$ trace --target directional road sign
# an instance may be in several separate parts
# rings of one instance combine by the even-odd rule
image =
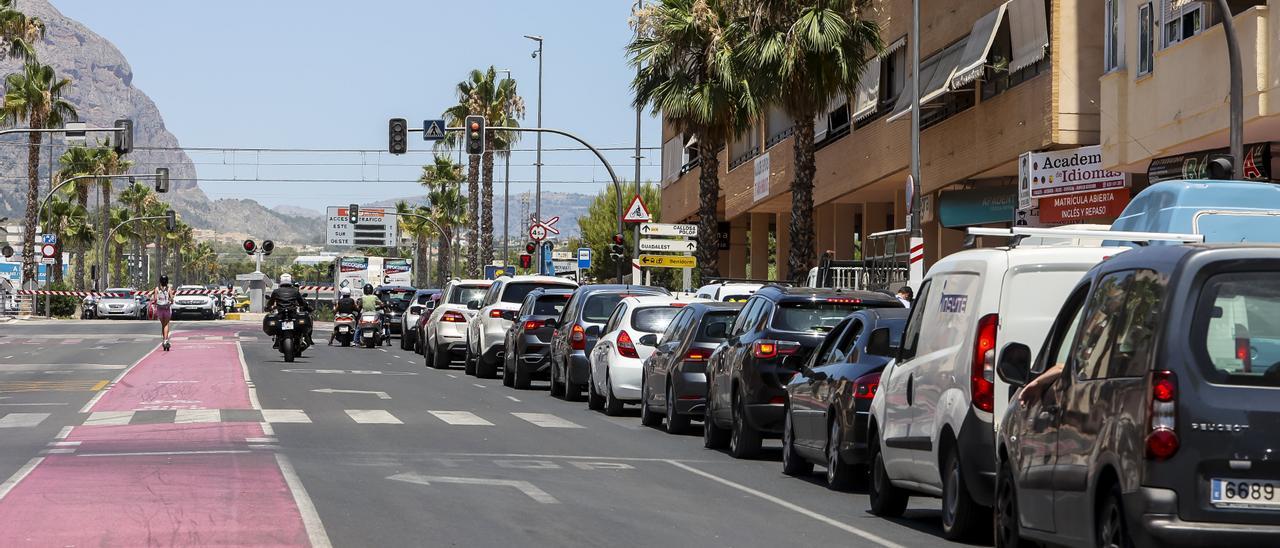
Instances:
[[[423,137],[425,141],[437,141],[443,139],[445,136],[445,121],[441,119],[434,120],[424,120],[423,125]]]
[[[667,255],[640,255],[638,259],[641,266],[646,267],[685,268],[695,268],[697,264],[696,258],[691,256]]]
[[[696,237],[698,233],[698,225],[692,224],[674,224],[652,223],[641,224],[640,231],[641,236],[671,236]]]
[[[652,218],[649,211],[643,201],[640,195],[636,194],[628,207],[623,217],[623,222],[648,222]]]
[[[686,252],[692,252],[698,250],[696,241],[669,239],[663,239],[643,238],[639,240],[639,250],[644,251]]]

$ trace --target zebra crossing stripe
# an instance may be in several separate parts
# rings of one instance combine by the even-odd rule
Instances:
[[[345,410],[346,414],[355,422],[361,424],[403,424],[403,422],[390,413],[384,410]]]
[[[175,411],[174,423],[179,424],[202,423],[214,423],[221,422],[221,414],[220,410],[214,409],[181,409]]]
[[[525,413],[517,412],[512,415],[540,427],[547,428],[583,428],[582,426],[554,415],[542,413]]]
[[[91,413],[82,425],[87,426],[128,425],[133,417],[134,411],[101,411]]]
[[[432,410],[428,412],[443,421],[451,425],[468,425],[493,426],[493,423],[478,416],[473,413],[465,411],[438,411]]]
[[[269,423],[299,423],[308,424],[312,422],[305,411],[297,409],[263,409],[261,412],[264,422]]]
[[[0,428],[35,427],[51,415],[48,413],[10,413],[0,419]]]

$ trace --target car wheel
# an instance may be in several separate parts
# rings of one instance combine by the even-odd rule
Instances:
[[[513,387],[513,375],[509,360],[505,355],[503,359],[502,378],[502,384],[507,387]]]
[[[565,384],[559,381],[557,373],[559,370],[553,360],[550,376],[550,396],[558,398],[563,398],[565,395]]]
[[[943,481],[942,508],[942,523],[944,537],[951,541],[968,540],[977,533],[983,523],[990,525],[990,519],[983,519],[982,513],[984,509],[972,500],[963,477],[958,451],[953,448],[948,454],[941,476]]]
[[[648,397],[647,384],[642,379],[641,424],[647,427],[656,427],[662,424],[663,417],[650,409],[650,403]]]
[[[611,382],[611,377],[606,371],[606,383],[605,387],[606,393],[604,396],[605,400],[605,406],[604,411],[607,416],[619,416],[623,413],[624,405],[623,401],[617,398],[614,393]]]
[[[887,473],[877,437],[873,437],[869,440],[871,453],[871,479],[868,490],[871,512],[877,516],[891,518],[901,517],[904,512],[909,501],[909,496],[906,491],[893,485]]]
[[[832,417],[827,440],[827,463],[826,478],[828,488],[837,491],[849,491],[858,480],[857,467],[844,462],[840,455],[839,448],[842,443],[842,430],[838,417]]]
[[[665,411],[666,430],[668,434],[681,435],[688,431],[690,424],[690,418],[686,415],[681,415],[676,412],[674,396],[670,381],[668,381],[666,386]]]
[[[491,358],[487,358],[482,354],[476,358],[476,364],[474,373],[477,378],[489,379],[497,377],[497,365]]]
[[[704,430],[703,435],[704,447],[708,449],[721,449],[728,445],[729,432],[725,429],[717,426],[714,420],[714,414],[711,402],[710,394],[708,394],[707,401],[704,412]]]
[[[581,401],[583,397],[583,387],[577,383],[572,377],[571,367],[566,363],[562,380],[564,384],[563,393],[565,401]],[[588,382],[588,387],[590,386],[590,382]]]
[[[758,454],[761,448],[762,440],[760,433],[748,424],[745,412],[745,398],[739,395],[735,399],[732,409],[732,430],[730,440],[730,455],[738,459],[746,459],[751,458]]]
[[[476,364],[475,357],[471,350],[469,342],[468,341],[464,359],[464,375],[474,376],[476,373]]]
[[[995,548],[1015,548],[1030,547],[1031,543],[1022,541],[1020,531],[1020,515],[1017,503],[1016,487],[1012,472],[1007,462],[1001,464],[996,482],[995,517],[996,522],[995,541]]]
[[[434,369],[446,369],[450,367],[450,359],[448,351],[437,348],[434,350],[428,349],[428,354],[430,357],[430,363]]]
[[[1113,485],[1097,512],[1094,520],[1096,545],[1105,548],[1133,548],[1133,542],[1128,532],[1121,497],[1121,493],[1118,485]]]
[[[522,390],[527,390],[531,388],[532,373],[519,367],[519,363],[512,366],[512,386],[517,389]]]
[[[784,474],[795,477],[806,476],[813,473],[814,464],[798,454],[794,444],[794,429],[790,411],[788,408],[785,413],[783,440],[783,454],[782,461]]]
[[[399,342],[401,350],[409,350],[409,339],[403,332],[400,338],[400,342]]]
[[[599,411],[604,409],[605,403],[604,397],[599,395],[595,389],[595,383],[593,379],[589,378],[587,385],[587,398],[588,408],[591,410]],[[566,382],[566,388],[568,385]]]

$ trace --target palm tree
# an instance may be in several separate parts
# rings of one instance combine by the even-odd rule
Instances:
[[[98,237],[99,232],[92,222],[88,210],[76,204],[76,208],[82,211],[83,215],[74,216],[61,239],[65,247],[73,252],[76,260],[74,267],[76,274],[76,290],[83,290],[86,286],[86,279],[84,267],[84,258],[91,248]]]
[[[152,189],[145,184],[134,182],[124,189],[120,196],[120,201],[127,209],[132,218],[146,216],[146,211],[150,204],[155,198]],[[131,239],[136,257],[141,257],[145,245],[144,241],[147,228],[143,226],[136,226],[131,230],[135,237]],[[104,194],[109,193],[110,184],[104,184]],[[103,204],[109,204],[109,195],[105,195]],[[111,219],[112,227],[116,221]]]
[[[57,78],[52,67],[29,61],[20,72],[9,74],[5,80],[6,87],[3,105],[0,109],[7,124],[15,126],[25,122],[30,129],[43,129],[61,127],[65,121],[75,119],[76,113],[74,107],[61,97],[70,80]],[[43,133],[28,133],[28,153],[27,164],[28,186],[23,247],[23,276],[25,280],[35,280],[35,264],[33,247],[39,196],[39,182],[38,171]]]
[[[55,185],[68,179],[91,175],[100,175],[103,166],[98,160],[98,150],[84,147],[72,147],[65,151],[59,159],[59,169],[56,174]],[[76,278],[76,290],[83,290],[85,277],[83,275],[85,264],[85,256],[91,245],[76,248],[80,250],[74,254],[74,269],[77,273]],[[74,187],[74,193],[77,205],[87,210],[89,189],[94,180],[86,179],[76,180]]]
[[[751,66],[758,68],[761,83],[769,86],[767,96],[796,121],[794,134],[795,178],[792,184],[792,207],[789,231],[791,244],[788,265],[792,278],[802,280],[815,262],[813,213],[813,184],[815,173],[814,119],[838,95],[855,96],[859,78],[868,59],[883,50],[878,23],[869,19],[870,3],[863,0],[827,0],[820,2],[801,0],[736,0],[736,7],[748,30],[741,48],[745,58]]]
[[[114,247],[114,261],[104,262],[104,269],[106,265],[112,266],[113,278],[120,285],[126,285],[125,276],[124,252],[125,246],[140,237],[139,226],[135,223],[125,223],[135,217],[127,208],[117,207],[110,210],[109,217],[110,227],[114,228],[108,244]]]
[[[184,274],[184,256],[190,255],[194,248],[194,233],[191,226],[179,220],[173,231],[166,231],[165,239],[169,242],[169,246],[173,252],[173,283],[180,286],[187,278]]]
[[[427,198],[432,218],[440,227],[438,246],[439,251],[436,266],[436,276],[438,284],[441,288],[448,279],[451,270],[453,237],[458,231],[458,227],[466,226],[469,222],[466,200],[459,191],[462,178],[461,167],[444,155],[436,154],[433,164],[424,166],[419,182],[428,189]]]
[[[395,204],[401,229],[415,237],[414,261],[416,276],[415,283],[416,287],[427,287],[428,280],[427,263],[427,253],[429,249],[429,238],[437,233],[434,226],[427,219],[431,218],[432,212],[430,208],[420,206],[411,208],[404,200]],[[410,216],[406,214],[413,214],[418,216]]]
[[[701,165],[699,179],[699,224],[697,257],[703,280],[718,276],[719,234],[717,223],[717,209],[720,196],[718,154],[731,137],[747,128],[750,121],[760,115],[757,98],[744,75],[748,71],[734,49],[744,28],[732,19],[725,0],[663,0],[638,11],[633,21],[638,33],[628,47],[632,65],[640,68],[632,84],[636,106],[649,105],[685,136],[696,138]]]
[[[4,54],[11,58],[21,59],[25,62],[34,60],[36,55],[34,44],[45,35],[45,24],[37,17],[29,17],[14,7],[14,0],[0,0],[0,44],[3,48]]]
[[[115,175],[127,172],[133,165],[132,161],[122,159],[112,147],[98,147],[94,149],[95,172],[104,175]],[[111,195],[113,188],[112,179],[103,177],[97,180],[101,191],[100,208],[101,229],[104,234],[114,225],[110,225]],[[104,256],[101,262],[105,271],[107,262]]]
[[[48,201],[39,224],[45,232],[54,234],[64,247],[68,247],[66,241],[67,234],[73,225],[84,222],[88,215],[84,208],[74,202],[63,199],[59,196],[55,195]],[[54,256],[53,272],[50,281],[56,283],[63,283],[62,256],[60,252]]]

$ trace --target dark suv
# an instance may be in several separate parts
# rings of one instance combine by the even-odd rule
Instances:
[[[889,295],[874,292],[788,287],[773,285],[758,290],[748,301],[730,329],[727,340],[712,353],[707,366],[708,390],[704,421],[704,445],[709,448],[728,447],[735,458],[747,458],[758,453],[763,437],[778,437],[782,434],[785,414],[786,386],[797,370],[782,362],[790,356],[799,356],[789,363],[798,368],[810,351],[821,343],[828,332],[852,312],[866,308],[902,308],[901,302]]]
[[[629,296],[671,295],[667,289],[647,286],[600,284],[579,286],[576,290],[559,318],[550,322],[554,329],[551,344],[551,369],[550,373],[551,395],[573,401],[581,399],[589,377],[588,357],[600,334],[600,329],[610,317],[619,301]]]
[[[528,389],[532,379],[546,380],[548,376],[550,361],[550,341],[554,328],[546,322],[559,317],[573,293],[573,289],[538,288],[529,293],[525,298],[520,309],[515,312],[513,325],[506,334],[504,346],[507,350],[503,358],[503,385],[519,389]]]
[[[1280,546],[1280,364],[1280,246],[1187,245],[1141,248],[1122,253],[1094,267],[1066,300],[1036,358],[1025,344],[1006,345],[997,366],[998,376],[1013,387],[1020,387],[1001,423],[997,444],[997,545],[1015,546],[1022,539],[1077,546]]]
[[[706,391],[706,368],[707,360],[716,347],[726,338],[729,328],[743,308],[743,302],[696,302],[686,305],[672,320],[663,334],[654,341],[656,348],[642,366],[641,419],[646,426],[656,426],[665,419],[666,431],[672,434],[680,434],[687,430],[693,417],[703,417]]]

